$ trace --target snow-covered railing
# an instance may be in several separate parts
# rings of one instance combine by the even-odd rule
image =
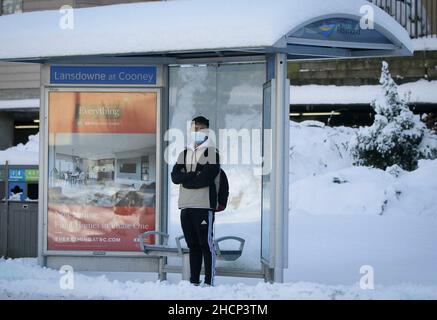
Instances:
[[[430,36],[431,37],[437,37],[437,0],[368,0],[370,1],[394,17],[410,34],[411,38],[417,38]]]

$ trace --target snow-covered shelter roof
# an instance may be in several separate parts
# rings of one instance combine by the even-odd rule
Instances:
[[[180,0],[116,5],[90,8],[74,9],[72,15],[56,10],[24,13],[0,16],[0,30],[8,30],[0,33],[0,60],[9,60],[18,61],[29,60],[39,61],[60,57],[114,55],[118,56],[155,55],[198,57],[200,52],[202,57],[207,53],[211,55],[242,54],[256,54],[268,52],[285,52],[292,56],[329,56],[404,55],[411,54],[414,50],[407,31],[385,12],[365,0],[204,0]],[[336,34],[338,28],[350,37],[354,30],[343,30],[347,23],[336,28],[337,21],[329,19],[349,19],[359,23],[366,11],[369,7],[374,15],[375,29],[363,31],[373,39],[372,31],[382,36],[370,43],[358,38],[352,41],[330,37]],[[310,39],[306,38],[309,33]]]

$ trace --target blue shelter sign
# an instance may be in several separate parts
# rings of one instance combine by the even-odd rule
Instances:
[[[297,38],[331,41],[350,42],[362,42],[367,43],[388,44],[392,43],[387,38],[374,29],[364,29],[360,27],[360,22],[354,20],[343,18],[331,18],[314,22],[300,29],[291,35],[290,36]]]
[[[157,80],[157,70],[156,66],[50,66],[50,83],[55,84],[92,84],[101,85],[105,84],[114,85],[155,85]]]

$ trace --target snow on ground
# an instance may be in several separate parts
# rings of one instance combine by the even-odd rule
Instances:
[[[25,144],[20,144],[16,146],[10,148],[6,150],[0,151],[0,165],[4,165],[7,160],[10,165],[38,165],[39,161],[39,134],[36,135],[29,136],[29,141]]]
[[[349,153],[349,143],[358,129],[342,127],[325,127],[322,123],[314,121],[307,121],[300,123],[290,122],[290,205],[291,215],[295,212],[317,215],[345,215],[349,214],[358,215],[363,214],[382,215],[402,215],[425,216],[437,219],[437,202],[434,195],[437,194],[437,160],[420,160],[418,169],[412,172],[408,172],[401,170],[396,174],[396,170],[384,170],[364,167],[353,166],[353,160]],[[427,143],[437,148],[437,135],[429,135]]]
[[[270,285],[251,279],[217,277],[217,288],[194,288],[180,281],[180,275],[171,274],[167,283],[157,283],[155,274],[128,274],[80,272],[75,274],[76,289],[71,291],[59,289],[59,280],[61,276],[57,270],[41,269],[34,259],[0,260],[0,298],[128,299],[196,299],[200,297],[207,299],[437,299],[437,231],[437,202],[435,198],[437,191],[437,160],[420,161],[418,169],[412,172],[383,170],[352,166],[352,160],[348,152],[348,144],[357,129],[324,127],[320,122],[308,121],[299,124],[291,122],[290,163],[290,218],[289,267],[285,273],[285,284]],[[237,223],[224,219],[217,226],[228,233],[243,235],[247,242],[241,266],[249,267],[259,256],[259,223],[250,219]],[[375,290],[361,290],[358,285],[361,277],[360,268],[365,264],[373,267],[375,278]]]
[[[286,272],[286,282],[304,281],[327,284],[338,284],[349,285],[358,281],[362,275],[360,271],[361,266],[368,265],[373,267],[376,286],[380,285],[389,286],[401,284],[414,284],[434,287],[437,294],[437,253],[435,249],[437,241],[437,219],[426,218],[421,216],[403,215],[388,215],[350,214],[346,215],[340,214],[312,215],[304,213],[295,212],[290,217],[290,232],[289,267]]]
[[[407,285],[381,286],[373,290],[361,290],[357,284],[347,286],[341,285],[323,285],[314,283],[296,282],[281,284],[266,284],[261,282],[251,286],[236,282],[232,284],[219,285],[213,288],[193,287],[187,282],[172,283],[166,282],[131,280],[127,281],[109,280],[105,275],[93,277],[78,273],[74,274],[74,288],[70,290],[61,288],[60,284],[62,275],[56,270],[38,267],[34,259],[20,259],[10,260],[0,259],[0,299],[131,299],[174,299],[178,300],[219,299],[231,300],[248,299],[387,299],[437,299],[437,291],[434,287],[418,285]]]
[[[290,229],[289,266],[286,277],[286,281],[307,281],[334,284],[351,284],[359,278],[359,270],[362,265],[371,265],[375,272],[375,283],[390,285],[402,283],[416,283],[437,286],[437,252],[435,248],[437,241],[437,202],[435,198],[437,191],[437,160],[420,160],[418,169],[412,172],[399,171],[396,176],[396,170],[384,170],[361,167],[354,167],[348,152],[348,142],[357,129],[345,128],[328,128],[316,122],[305,122],[300,124],[292,123],[290,138],[291,143],[290,176]]]
[[[399,216],[400,215],[426,216],[437,219],[437,202],[435,198],[437,191],[437,179],[435,179],[437,171],[437,161],[423,161],[419,162],[419,168],[412,172],[402,172],[397,178],[388,172],[382,170],[363,167],[352,167],[297,181],[292,186],[290,194],[290,204],[292,213],[295,211],[315,215],[358,215],[362,214]]]
[[[354,129],[346,127],[339,127],[335,128],[324,126],[324,123],[313,121],[305,121],[300,123],[290,122],[290,183],[292,184],[301,179],[319,175],[328,172],[334,171],[351,166],[353,161],[348,151],[348,144],[355,131]]]

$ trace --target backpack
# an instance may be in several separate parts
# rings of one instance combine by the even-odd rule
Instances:
[[[217,202],[217,208],[216,212],[220,212],[225,210],[227,205],[229,194],[229,183],[226,174],[223,169],[220,169],[219,178],[219,182]],[[222,206],[221,210],[217,210],[219,206]]]

